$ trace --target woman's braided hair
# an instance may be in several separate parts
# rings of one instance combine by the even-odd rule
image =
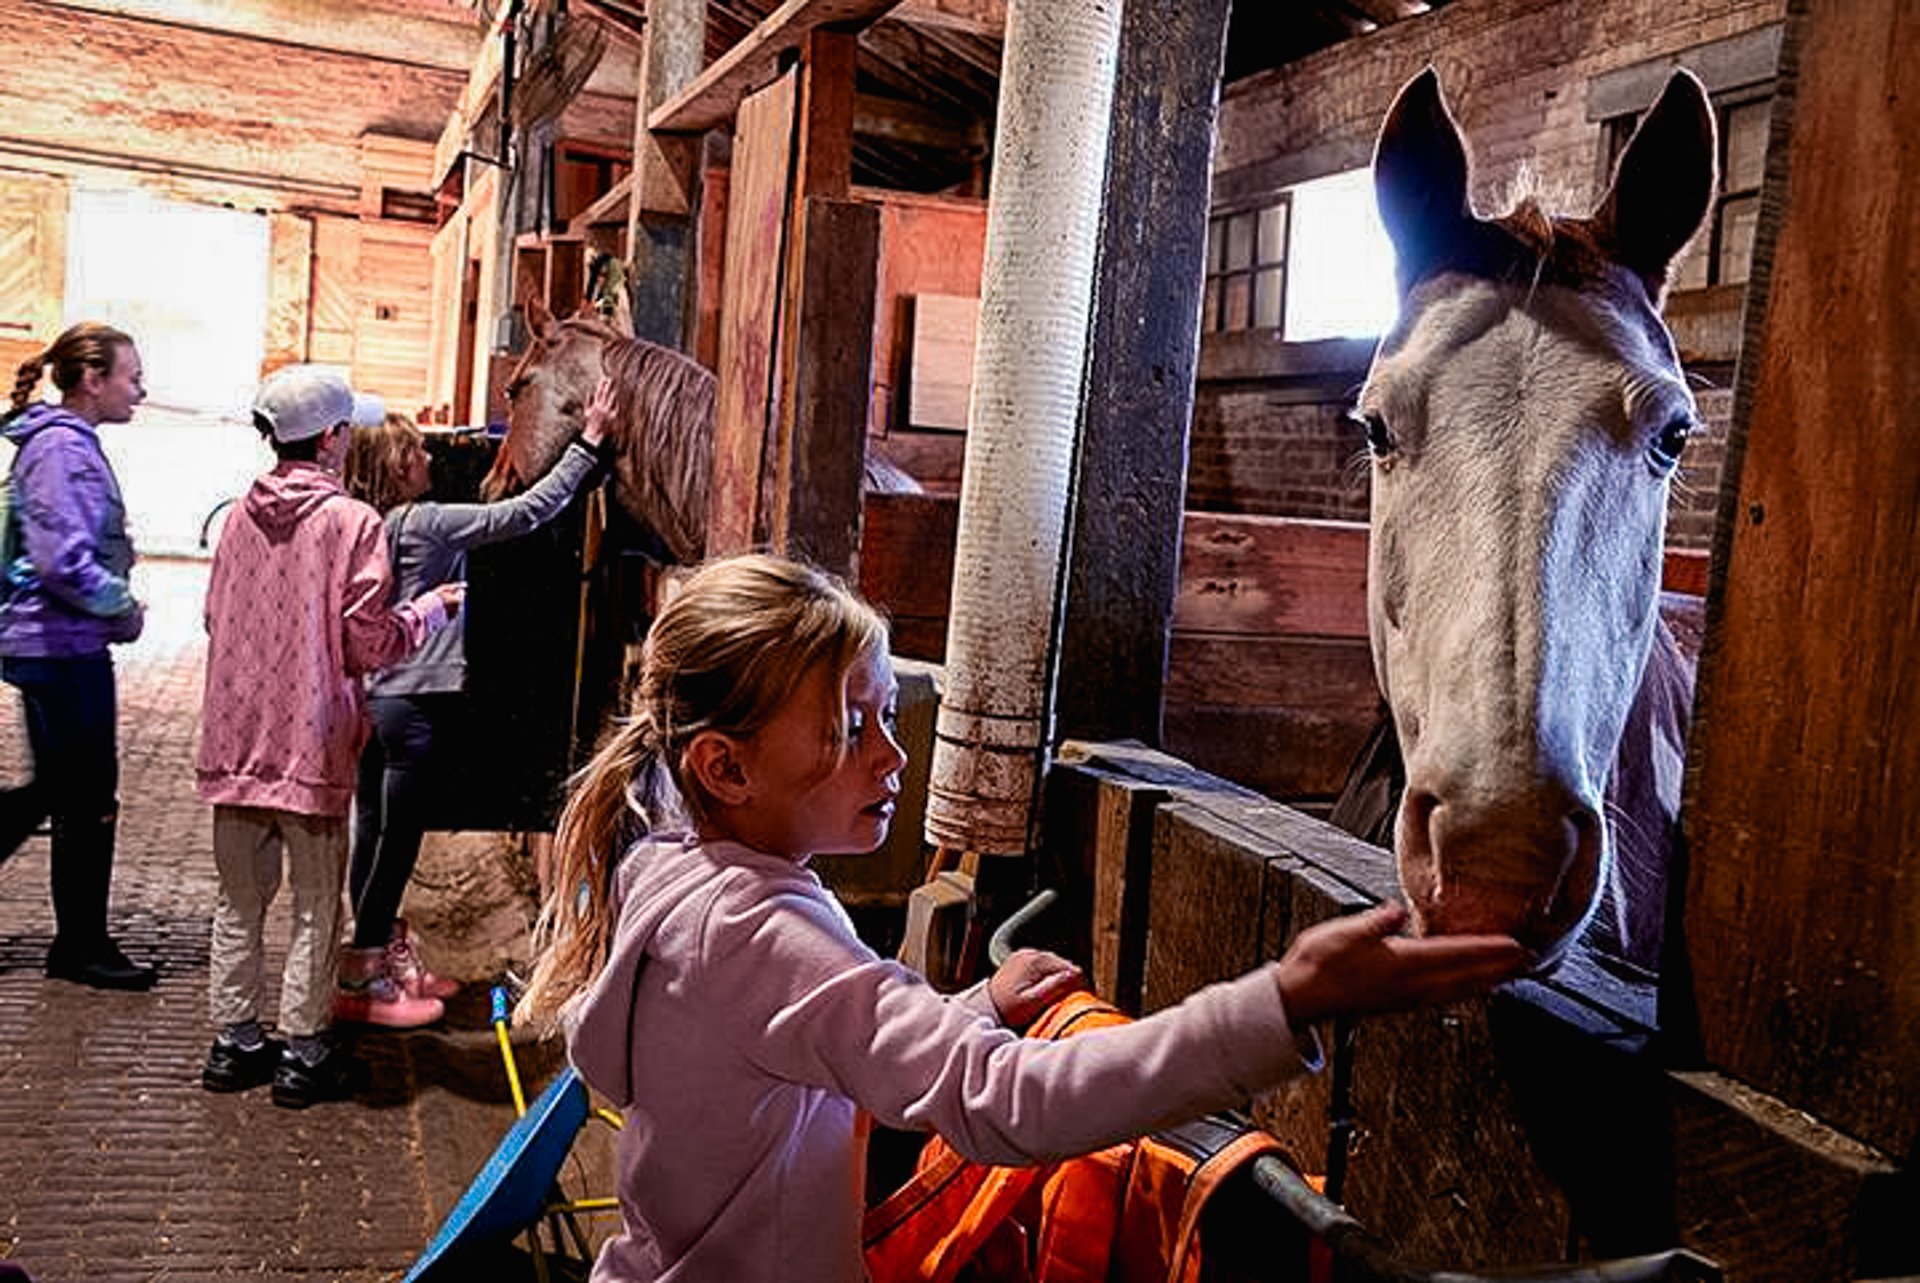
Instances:
[[[18,366],[9,417],[27,408],[48,366],[52,368],[54,385],[64,393],[79,385],[86,369],[91,368],[107,373],[112,370],[119,347],[133,345],[132,337],[117,329],[99,322],[83,322],[68,328],[42,353]]]

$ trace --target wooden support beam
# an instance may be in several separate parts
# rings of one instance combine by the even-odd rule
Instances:
[[[643,40],[636,104],[633,163],[626,219],[634,323],[637,336],[681,350],[687,343],[689,278],[692,270],[690,214],[693,206],[699,148],[689,139],[659,135],[647,127],[648,112],[696,78],[704,52],[706,0],[650,0]]]
[[[1708,1063],[1859,1139],[1911,1160],[1920,1130],[1920,934],[1920,615],[1913,604],[1920,575],[1920,453],[1913,449],[1914,408],[1920,397],[1910,346],[1920,326],[1920,206],[1904,198],[1917,153],[1907,109],[1920,92],[1920,32],[1909,0],[1791,7],[1755,251],[1722,503],[1683,813],[1690,860],[1684,932],[1692,998]]]
[[[1070,541],[1057,699],[1057,732],[1063,736],[1160,742],[1163,689],[1178,576],[1189,426],[1192,415],[1213,134],[1229,7],[1228,0],[1133,0],[1123,12],[1096,296],[1100,304],[1090,336],[1074,511],[1069,514]]]
[[[665,102],[643,114],[651,131],[674,133],[692,133],[728,124],[742,97],[773,79],[785,57],[802,47],[806,36],[818,27],[832,27],[855,31],[889,12],[900,0],[787,0],[736,45]]]

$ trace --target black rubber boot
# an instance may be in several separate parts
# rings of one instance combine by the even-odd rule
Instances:
[[[113,814],[88,820],[56,819],[53,828],[50,876],[56,921],[56,936],[47,958],[47,976],[108,990],[146,990],[158,979],[156,969],[129,961],[107,933],[106,918],[117,822]]]

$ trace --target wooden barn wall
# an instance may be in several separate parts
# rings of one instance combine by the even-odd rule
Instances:
[[[240,208],[355,211],[361,186],[361,137],[371,131],[432,142],[465,80],[464,71],[367,56],[24,0],[0,0],[0,28],[11,32],[23,56],[8,58],[0,84],[0,163],[59,172],[110,171],[137,173],[146,185],[180,198],[231,202]]]
[[[65,279],[68,182],[58,177],[0,170],[0,369],[10,378],[19,365],[39,353],[46,338],[60,328]]]
[[[476,38],[462,22],[376,4],[379,14],[323,2],[286,10],[207,3],[188,9],[140,0],[73,0],[63,3],[0,0],[0,23],[60,55],[11,58],[0,81],[0,162],[10,194],[18,184],[34,185],[35,203],[13,200],[4,295],[30,271],[40,277],[29,326],[17,315],[0,316],[0,356],[21,359],[60,328],[68,183],[133,184],[169,199],[261,211],[270,218],[265,367],[306,360],[337,361],[397,409],[418,410],[427,392],[431,226],[384,217],[388,189],[419,197],[428,192],[432,140],[465,78],[447,62],[470,57]],[[21,210],[33,209],[37,240],[29,256]],[[620,118],[597,103],[592,121]]]
[[[1587,82],[1596,75],[1741,34],[1782,19],[1783,0],[1716,0],[1676,7],[1649,0],[1567,0],[1519,5],[1482,0],[1463,0],[1229,87],[1222,101],[1215,163],[1215,205],[1240,207],[1294,183],[1366,165],[1379,123],[1398,88],[1428,63],[1436,67],[1476,159],[1474,198],[1481,209],[1504,208],[1515,189],[1536,191],[1554,206],[1585,210],[1602,183],[1600,124],[1587,120]],[[1342,415],[1366,369],[1365,357],[1300,368],[1297,358],[1262,332],[1206,335],[1191,446],[1188,507],[1222,512],[1344,519],[1364,518],[1368,498],[1362,436]],[[1700,400],[1709,431],[1690,443],[1670,508],[1670,540],[1680,546],[1704,548],[1710,540],[1731,402],[1724,390],[1707,389]],[[1734,353],[1712,344],[1693,352],[1683,329],[1683,357],[1724,385]],[[1676,299],[1676,312],[1699,310],[1699,299]]]

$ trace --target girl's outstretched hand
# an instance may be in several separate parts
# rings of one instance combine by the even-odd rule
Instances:
[[[588,446],[596,447],[605,439],[617,413],[615,384],[611,378],[603,376],[585,410],[581,435],[582,439]]]
[[[1412,938],[1398,935],[1407,913],[1400,905],[1384,905],[1366,912],[1321,923],[1301,933],[1285,952],[1274,973],[1289,1022],[1297,1031],[1328,1018],[1383,1012],[1454,1001],[1524,973],[1532,956],[1519,942],[1507,936],[1473,935]]]
[[[1020,949],[1013,952],[988,982],[988,994],[1003,1023],[1014,1030],[1024,1028],[1055,1002],[1085,984],[1085,978],[1075,963],[1045,950]]]

